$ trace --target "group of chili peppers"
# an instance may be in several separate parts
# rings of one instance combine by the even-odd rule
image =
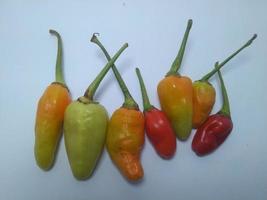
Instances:
[[[89,86],[83,95],[75,101],[71,101],[71,96],[62,74],[62,42],[60,34],[53,30],[49,32],[57,37],[58,47],[56,66],[56,80],[45,91],[38,104],[35,127],[35,144],[34,148],[36,163],[44,170],[49,170],[53,165],[58,144],[62,134],[63,127],[65,146],[70,166],[73,174],[77,179],[82,180],[89,178],[94,170],[105,145],[113,162],[118,168],[124,177],[131,181],[139,181],[144,175],[140,157],[146,134],[159,156],[167,160],[175,155],[177,143],[176,137],[181,140],[187,140],[193,128],[197,129],[192,142],[192,150],[199,156],[207,155],[218,148],[232,131],[233,125],[231,118],[229,102],[226,90],[220,70],[225,64],[241,51],[250,45],[257,36],[256,34],[244,45],[221,63],[216,62],[213,69],[199,80],[194,82],[188,77],[180,75],[178,71],[181,65],[192,23],[189,19],[179,52],[166,76],[159,82],[157,90],[162,111],[151,105],[140,70],[136,67],[136,72],[140,85],[143,102],[143,112],[139,110],[139,106],[133,98],[114,63],[123,51],[129,46],[126,42],[112,58],[94,33],[90,41],[95,43],[103,52],[108,62]],[[94,100],[94,95],[100,83],[111,67],[124,95],[124,103],[112,115],[110,119],[104,106]],[[216,92],[209,80],[216,72],[219,77],[223,102],[221,110],[216,114],[210,116],[215,100]]]

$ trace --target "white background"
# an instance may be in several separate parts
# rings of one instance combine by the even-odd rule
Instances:
[[[267,198],[267,152],[266,143],[267,139],[266,110],[267,95],[266,91],[267,57],[267,0],[204,0],[200,1],[186,0],[167,1],[159,0],[137,0],[133,1],[123,0],[96,1],[82,0],[39,1],[33,0],[0,0],[0,163],[0,199],[7,200],[29,199],[72,200],[90,199],[94,200],[103,199],[115,200],[122,199],[132,200],[141,199],[149,200],[176,199],[195,199],[262,200]],[[73,178],[68,163],[63,141],[61,142],[56,162],[52,170],[44,172],[36,166],[33,154],[35,113],[38,100],[47,86],[54,80],[54,70],[57,43],[55,38],[47,32],[51,28],[58,30],[62,35],[64,46],[64,67],[66,81],[75,100],[81,95],[106,62],[103,55],[96,45],[89,42],[92,33],[99,32],[101,41],[113,55],[124,42],[129,42],[129,47],[117,61],[117,66],[136,100],[141,104],[141,96],[134,68],[139,66],[145,80],[151,101],[154,105],[159,106],[156,91],[157,84],[163,77],[169,68],[178,50],[189,17],[194,21],[181,70],[182,74],[189,76],[196,81],[212,68],[215,61],[221,61],[238,48],[256,32],[258,37],[252,45],[233,60],[222,70],[230,98],[234,130],[225,143],[214,153],[200,159],[190,150],[193,133],[187,142],[178,142],[177,153],[172,160],[166,161],[158,157],[147,139],[141,158],[146,176],[140,184],[131,184],[124,179],[112,163],[105,150],[92,178],[86,181],[77,181]],[[112,73],[108,73],[100,86],[95,99],[105,106],[110,114],[123,103],[123,97]],[[222,103],[219,89],[213,113],[217,111]],[[211,81],[218,89],[218,80],[216,76]]]

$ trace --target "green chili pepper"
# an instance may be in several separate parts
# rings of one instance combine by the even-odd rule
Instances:
[[[104,145],[105,141],[108,122],[108,117],[106,109],[101,105],[93,100],[94,94],[100,83],[108,71],[112,66],[119,56],[128,46],[127,42],[121,48],[115,55],[106,65],[95,79],[90,85],[83,96],[76,101],[72,102],[67,108],[65,112],[64,121],[64,133],[65,145],[69,161],[71,168],[73,174],[77,179],[82,180],[86,179],[90,177],[93,171],[102,152]]]

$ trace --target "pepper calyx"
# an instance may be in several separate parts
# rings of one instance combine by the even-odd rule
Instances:
[[[56,84],[60,85],[68,90],[68,92],[70,92],[69,89],[65,83],[55,81],[50,84],[53,85],[51,84]]]
[[[180,73],[176,72],[169,72],[164,76],[166,77],[170,76],[174,76],[181,77]]]
[[[80,97],[76,100],[84,104],[91,104],[91,103],[95,104],[99,104],[99,102],[93,101],[86,97],[86,96],[82,96]]]
[[[230,119],[231,119],[231,115],[227,112],[229,111],[220,110],[220,111],[216,113],[219,115],[223,115],[221,116],[228,117]]]
[[[135,101],[133,101],[130,99],[126,99],[124,103],[123,102],[122,107],[129,109],[139,110],[139,106],[138,105]]]
[[[143,110],[144,114],[146,112],[148,112],[156,108],[152,105],[148,106],[150,107],[144,108],[144,112]]]
[[[199,83],[197,82],[201,83],[205,83],[211,86],[213,85],[209,82],[210,81],[200,79],[200,80],[195,81],[195,83]]]

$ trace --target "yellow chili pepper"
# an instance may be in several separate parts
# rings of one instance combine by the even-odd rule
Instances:
[[[181,65],[183,56],[185,49],[187,40],[192,24],[192,20],[189,20],[187,26],[181,46],[177,56],[174,61],[169,72],[167,74],[165,78],[159,82],[157,89],[160,102],[162,109],[166,114],[170,121],[175,131],[177,137],[181,140],[186,140],[189,136],[191,132],[192,127],[193,104],[192,99],[193,93],[192,82],[190,78],[179,74],[177,72]]]
[[[193,128],[197,128],[201,126],[206,120],[210,114],[211,111],[215,102],[216,94],[214,87],[209,83],[209,79],[220,69],[229,61],[245,48],[249,46],[257,36],[255,33],[252,38],[248,41],[240,48],[218,65],[218,68],[215,68],[212,70],[201,79],[193,83]]]
[[[56,69],[56,81],[46,88],[46,89],[39,101],[37,110],[35,128],[35,144],[34,148],[36,163],[37,161],[38,166],[44,170],[49,170],[53,165],[56,152],[59,140],[62,134],[62,129],[64,114],[66,108],[71,101],[69,90],[65,84],[64,79],[62,73],[62,43],[60,35],[54,30],[50,30],[50,33],[55,35],[58,40],[58,47]]]

